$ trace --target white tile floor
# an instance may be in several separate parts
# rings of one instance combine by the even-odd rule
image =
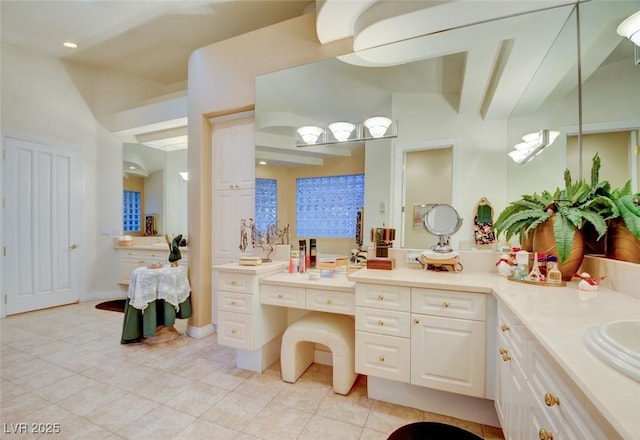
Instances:
[[[331,386],[332,368],[314,363],[294,385],[281,382],[278,363],[261,374],[235,369],[235,350],[217,345],[215,335],[199,340],[185,336],[186,320],[179,320],[175,327],[184,335],[173,341],[160,344],[120,344],[122,313],[94,309],[97,302],[87,302],[12,316],[0,320],[1,360],[1,438],[171,440],[169,439],[262,440],[383,440],[399,426],[416,421],[435,420],[458,425],[486,439],[504,439],[500,429],[369,399],[366,395],[366,378],[361,376],[348,396],[334,395]],[[43,423],[60,430],[59,434],[19,434],[12,431],[24,427],[30,431],[33,423]]]

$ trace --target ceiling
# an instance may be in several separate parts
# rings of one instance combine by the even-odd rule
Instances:
[[[1,43],[13,45],[66,60],[86,64],[97,68],[113,70],[166,85],[183,82],[187,80],[187,63],[189,55],[198,48],[301,15],[313,0],[230,0],[164,0],[142,1],[74,0],[33,1],[29,0],[1,0],[0,5]],[[78,44],[78,49],[68,49],[61,44],[65,41],[72,41]]]
[[[544,90],[532,88],[529,83],[566,18],[552,10],[539,12],[535,17],[527,12],[574,3],[574,0],[501,1],[455,0],[439,1],[324,0],[318,3],[316,22],[318,40],[323,43],[351,37],[360,54],[342,58],[346,66],[379,66],[366,80],[361,71],[351,87],[366,87],[369,95],[373,89],[383,89],[386,76],[382,72],[403,71],[404,81],[394,80],[395,88],[407,89],[414,79],[421,79],[423,91],[455,97],[455,106],[462,112],[476,112],[486,119],[507,117],[527,89],[533,101],[543,99],[553,91],[546,83]],[[0,0],[0,27],[2,44],[9,44],[69,61],[128,74],[163,85],[178,85],[186,90],[188,56],[198,48],[314,11],[315,0],[165,0],[141,1],[80,0]],[[137,141],[159,149],[186,148],[186,130],[183,126],[175,129],[136,134]],[[593,23],[585,23],[585,28],[600,30],[613,26],[618,17],[593,17]],[[575,57],[559,54],[553,69],[570,70],[568,63]],[[400,40],[406,41],[406,49],[385,51],[381,45]],[[500,26],[482,26],[500,17],[512,17]],[[62,41],[75,41],[79,46],[76,50],[62,47]],[[431,77],[437,79],[442,71],[455,73],[437,81],[426,81]],[[333,109],[341,108],[336,95],[331,95]],[[610,54],[612,47],[600,54],[600,61]],[[608,28],[613,44],[620,39]],[[429,33],[429,39],[411,39]],[[283,101],[286,89],[276,98]],[[297,90],[288,82],[290,92]],[[422,61],[412,65],[407,62]]]

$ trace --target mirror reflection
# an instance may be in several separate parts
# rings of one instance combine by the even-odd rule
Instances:
[[[256,159],[268,165],[258,165],[257,176],[272,174],[282,166],[284,174],[337,175],[336,164],[353,161],[353,149],[363,152],[359,165],[365,174],[364,231],[383,226],[397,228],[397,247],[430,248],[424,229],[415,229],[414,206],[441,203],[452,204],[464,217],[472,218],[476,201],[485,197],[493,200],[497,210],[521,195],[560,185],[564,168],[588,168],[594,147],[600,149],[603,160],[602,172],[615,176],[628,176],[638,188],[638,160],[632,149],[637,143],[640,114],[638,98],[640,67],[633,64],[633,45],[615,33],[617,24],[639,7],[638,2],[594,2],[580,3],[582,72],[578,75],[577,7],[569,5],[468,26],[260,76],[256,80]],[[379,113],[399,122],[397,139],[296,148],[296,128],[305,125],[325,125],[336,120],[359,121]],[[523,135],[544,129],[557,130],[562,134],[536,158],[524,166],[518,166],[506,155]],[[295,225],[295,199],[292,188],[281,191],[278,186],[278,219]],[[425,165],[417,166],[418,178],[410,177],[412,163],[420,161],[418,151],[445,150],[445,162],[431,168]],[[464,248],[473,243],[472,225],[461,227],[455,245]],[[589,136],[606,132],[623,151],[614,154],[609,140]],[[417,189],[412,189],[410,181],[418,180]],[[576,178],[582,171],[571,172]]]
[[[165,146],[157,147],[134,143],[124,143],[123,148],[123,234],[134,236],[162,236],[169,234],[187,236],[187,175],[180,175],[187,171],[187,152],[186,148],[172,149]]]

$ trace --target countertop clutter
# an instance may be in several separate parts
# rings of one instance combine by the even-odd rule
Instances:
[[[585,333],[592,327],[612,320],[640,319],[640,301],[628,295],[601,287],[598,291],[588,292],[577,290],[578,281],[569,282],[566,287],[549,288],[528,284],[515,283],[496,274],[484,273],[447,273],[427,272],[411,268],[399,268],[392,271],[362,269],[348,276],[354,282],[379,283],[392,281],[398,285],[406,285],[453,290],[457,289],[492,294],[516,316],[563,372],[565,381],[587,411],[590,417],[607,430],[608,438],[640,439],[640,384],[602,362],[590,353],[584,342]]]

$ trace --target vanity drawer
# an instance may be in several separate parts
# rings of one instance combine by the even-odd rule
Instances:
[[[414,313],[471,320],[482,321],[486,321],[486,301],[485,294],[460,292],[434,289],[412,288],[411,311]]]
[[[356,311],[356,330],[392,336],[410,338],[410,317],[409,313],[389,310],[358,307]]]
[[[498,350],[504,349],[508,351],[508,355],[523,368],[525,367],[525,355],[527,348],[528,341],[526,331],[518,320],[507,310],[505,310],[503,306],[499,306],[497,314],[497,334]]]
[[[218,303],[219,310],[248,314],[253,314],[253,296],[249,295],[223,291],[219,291],[218,294],[219,305]]]
[[[410,378],[410,340],[406,338],[401,338],[357,331],[356,334],[356,342],[355,369],[357,373],[408,383]]]
[[[306,308],[312,310],[351,315],[355,315],[355,297],[354,293],[327,290],[313,289],[306,289]]]
[[[403,286],[395,286],[361,283],[356,283],[356,305],[359,306],[409,312],[411,301],[411,288]]]
[[[253,282],[254,278],[253,275],[228,272],[218,272],[216,281],[218,291],[222,290],[239,293],[253,294]]]
[[[557,419],[560,423],[560,434],[557,438],[562,438],[562,432],[565,438],[592,440],[608,438],[593,422],[591,417],[580,404],[580,402],[557,375],[547,359],[540,346],[533,341],[529,346],[529,373],[528,382],[534,406],[538,408],[545,419],[552,420]]]
[[[218,323],[217,340],[218,344],[228,346],[249,350],[254,350],[253,336],[254,318],[249,315],[220,311],[218,314]]]
[[[306,304],[305,295],[305,288],[296,287],[269,285],[261,285],[260,290],[260,300],[262,304],[267,304],[304,309]]]

